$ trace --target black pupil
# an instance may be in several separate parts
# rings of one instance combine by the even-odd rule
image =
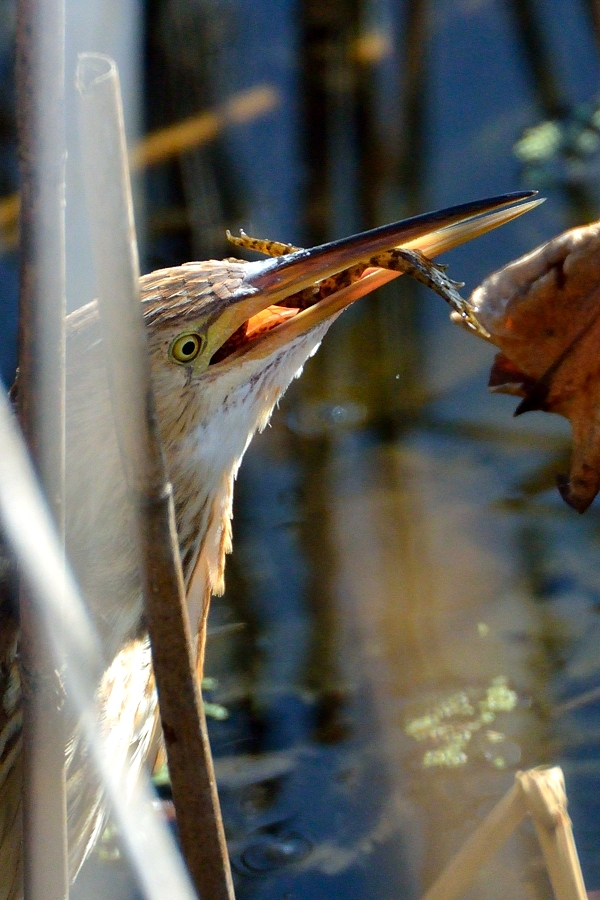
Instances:
[[[191,339],[185,341],[181,348],[181,352],[183,356],[191,356],[195,352],[196,348],[196,342]]]

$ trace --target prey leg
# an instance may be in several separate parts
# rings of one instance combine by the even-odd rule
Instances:
[[[234,237],[228,229],[226,233],[227,240],[234,245],[245,249],[255,251],[271,257],[277,257],[292,253],[300,249],[292,245],[270,240],[253,238],[249,236],[241,229],[239,237]]]
[[[448,278],[445,273],[445,266],[440,266],[434,263],[419,251],[397,247],[374,256],[369,260],[368,265],[400,272],[408,275],[426,285],[444,299],[456,312],[460,316],[462,324],[482,337],[488,339],[490,335],[477,320],[469,303],[459,293],[457,289],[463,286],[461,282],[456,282]]]

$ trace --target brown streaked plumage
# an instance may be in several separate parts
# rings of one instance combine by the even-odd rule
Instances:
[[[420,256],[394,250],[398,246],[432,256],[521,214],[538,201],[508,206],[531,195],[521,194],[481,201],[411,220],[308,251],[294,251],[286,245],[264,245],[267,252],[283,252],[281,257],[253,264],[230,260],[192,263],[143,276],[140,285],[158,417],[174,499],[192,631],[202,631],[210,596],[223,590],[224,555],[232,548],[230,524],[233,480],[252,435],[265,426],[276,402],[316,348],[330,325],[347,305],[405,270],[431,283],[464,315],[468,315],[451,282]],[[135,779],[154,741],[156,705],[133,532],[135,517],[112,424],[108,376],[104,366],[95,303],[68,316],[67,471],[67,552],[103,644],[108,666],[98,686],[99,712],[116,767],[132,763],[130,779]],[[0,712],[0,900],[21,898],[20,751],[21,694],[17,662],[18,628],[4,594],[0,593],[0,694],[4,700]],[[73,876],[102,831],[105,814],[102,793],[87,763],[86,751],[74,721],[67,762],[70,859]],[[467,325],[477,330],[477,322],[467,319]]]

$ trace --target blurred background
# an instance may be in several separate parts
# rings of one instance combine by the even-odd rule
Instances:
[[[450,324],[441,299],[403,278],[353,307],[338,321],[245,459],[236,488],[233,555],[228,562],[226,595],[213,601],[207,668],[212,684],[211,738],[239,900],[418,898],[513,781],[515,770],[546,763],[562,765],[587,889],[600,889],[600,519],[596,505],[582,518],[559,500],[554,477],[568,467],[568,424],[538,412],[513,421],[515,400],[486,392],[493,349]],[[306,247],[430,209],[518,189],[536,189],[549,199],[531,214],[448,255],[449,274],[472,290],[488,273],[569,227],[595,220],[600,206],[599,4],[591,0],[188,0],[68,0],[67,83],[72,92],[76,55],[83,50],[109,52],[119,64],[136,175],[137,217],[143,272],[195,259],[236,255],[225,241],[225,228]],[[0,349],[3,381],[10,385],[15,368],[18,246],[14,84],[14,1],[0,0]],[[551,895],[535,836],[525,825],[486,867],[469,898],[545,898]],[[70,122],[67,199],[69,307],[74,308],[94,297],[74,123]],[[81,889],[111,879],[110,897],[135,897],[117,844],[109,834],[81,877]]]

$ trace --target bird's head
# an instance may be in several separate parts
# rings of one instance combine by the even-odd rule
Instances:
[[[246,263],[235,260],[199,262],[155,272],[141,279],[144,314],[148,329],[155,396],[162,436],[174,489],[184,564],[188,571],[198,553],[193,535],[210,533],[210,522],[228,521],[231,499],[231,483],[244,451],[255,431],[265,426],[275,404],[338,315],[354,301],[400,273],[371,266],[345,276],[355,265],[368,263],[379,253],[401,246],[433,256],[512,219],[540,201],[530,201],[531,193],[520,193],[475,202],[416,217],[309,250],[298,250],[275,259]],[[216,525],[212,539],[215,561],[230,540]],[[220,587],[222,563],[215,563],[212,581],[214,590]]]
[[[260,427],[289,381],[316,347],[330,324],[353,301],[400,274],[372,267],[348,278],[348,270],[395,246],[418,250],[431,257],[508,221],[541,201],[518,202],[530,198],[532,192],[506,195],[430,213],[307,250],[298,250],[273,259],[250,263],[234,260],[194,262],[170,269],[160,270],[142,278],[142,298],[153,364],[156,392],[166,394],[171,407],[176,396],[193,397],[194,421],[205,424],[233,400],[240,389],[249,399],[257,382],[271,370],[272,392],[262,390],[255,424]]]

